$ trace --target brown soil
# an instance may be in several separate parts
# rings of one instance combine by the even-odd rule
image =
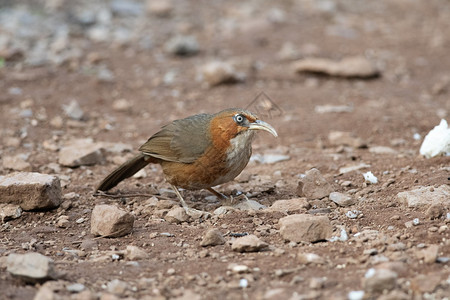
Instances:
[[[208,299],[288,299],[298,294],[308,298],[345,299],[350,291],[363,289],[364,273],[376,263],[363,251],[374,247],[392,261],[400,260],[408,265],[398,282],[398,289],[421,298],[423,293],[411,290],[410,282],[420,274],[440,276],[441,284],[432,293],[437,300],[450,295],[448,263],[423,263],[416,255],[418,244],[439,244],[439,257],[450,257],[449,229],[436,233],[432,228],[447,225],[445,217],[429,220],[424,209],[410,209],[397,202],[396,193],[422,186],[438,186],[449,183],[449,157],[426,159],[418,155],[422,138],[450,111],[449,57],[450,41],[450,8],[446,1],[378,1],[369,3],[356,1],[337,1],[335,11],[329,12],[313,8],[304,0],[301,5],[292,1],[252,3],[256,13],[243,19],[235,34],[228,36],[218,30],[219,18],[224,14],[235,14],[240,2],[209,1],[176,7],[179,16],[161,20],[161,26],[153,28],[155,36],[161,37],[151,50],[138,50],[132,44],[122,47],[99,43],[91,45],[81,58],[60,66],[24,67],[11,63],[0,69],[0,122],[2,138],[19,137],[25,127],[27,134],[18,147],[2,144],[0,156],[26,154],[34,172],[54,173],[47,165],[57,162],[57,152],[43,148],[43,142],[49,140],[60,146],[72,138],[92,137],[96,141],[120,142],[132,145],[136,149],[166,122],[201,112],[215,112],[227,107],[245,107],[263,90],[284,112],[270,116],[253,104],[250,108],[257,111],[278,130],[278,139],[263,133],[254,141],[254,154],[275,152],[290,155],[290,160],[271,165],[251,163],[236,181],[219,187],[220,192],[230,194],[236,188],[254,194],[252,198],[267,206],[276,200],[294,198],[300,174],[316,166],[336,190],[343,192],[355,189],[359,199],[358,204],[351,208],[338,208],[328,200],[310,201],[318,207],[332,208],[328,215],[338,236],[341,225],[351,235],[366,229],[377,230],[389,239],[362,243],[351,241],[293,245],[283,240],[277,230],[282,213],[240,212],[179,225],[169,224],[148,211],[139,212],[145,199],[141,197],[114,199],[93,196],[93,187],[116,166],[109,158],[106,164],[71,169],[62,167],[59,173],[71,177],[62,193],[74,192],[80,195],[67,210],[61,208],[42,212],[24,212],[21,218],[12,221],[0,231],[0,256],[15,252],[37,251],[55,260],[57,269],[68,282],[81,282],[94,293],[104,292],[104,285],[115,278],[127,282],[130,288],[124,295],[136,298],[146,295],[172,298],[183,295],[187,289]],[[276,54],[287,40],[301,49],[308,44],[316,45],[314,56],[336,59],[351,55],[364,55],[377,62],[382,71],[381,77],[365,80],[294,74],[290,61],[280,61]],[[94,206],[101,203],[113,203],[137,215],[132,234],[119,238],[96,238],[90,234],[90,214]],[[195,79],[198,67],[214,58],[221,60],[240,59],[242,65],[263,65],[248,73],[245,82],[208,88]],[[207,248],[199,246],[203,233],[211,227],[219,228],[222,233],[254,233],[271,246],[269,251],[253,253],[234,253],[229,244]],[[178,58],[163,54],[163,39],[185,25],[199,40],[201,52],[195,56]],[[332,146],[327,139],[332,130],[349,131],[369,144],[393,147],[399,154],[374,154],[368,150]],[[156,188],[168,188],[159,168],[147,168],[147,178],[126,180],[118,187],[121,193],[150,193]],[[40,285],[25,285],[2,269],[0,273],[0,299],[32,299]],[[125,249],[127,245],[137,245],[150,253],[150,258],[133,265],[124,259],[95,261],[94,257]],[[49,123],[71,99],[76,99],[87,114],[87,120],[78,122],[65,118],[60,130]],[[94,65],[88,58],[96,56],[116,75],[113,83],[102,83],[88,71]],[[184,191],[188,204],[201,209],[212,210],[218,205],[208,205],[206,192]],[[322,265],[300,265],[295,258],[299,251],[316,253],[327,261]],[[354,106],[353,112],[318,114],[313,108],[325,104]],[[274,6],[285,12],[285,19],[279,23],[257,23]],[[18,114],[29,99],[34,114],[45,111],[46,117],[32,125],[32,118],[22,118]],[[369,164],[370,168],[339,175],[339,168],[362,162]],[[117,111],[112,108],[113,100],[125,98],[133,104],[129,111]],[[227,269],[231,263],[247,265],[252,271],[247,274],[234,274]],[[361,172],[371,170],[379,180],[378,184],[366,186]],[[327,33],[338,26],[355,33],[353,39]],[[69,216],[69,228],[58,228],[54,222],[62,213]],[[385,249],[393,242],[403,242],[407,246],[403,251],[391,252]],[[176,69],[175,83],[165,84],[162,79],[167,71]],[[356,209],[364,213],[362,218],[350,219],[344,214],[350,209]],[[311,287],[311,278],[325,277],[324,285],[317,288]],[[5,92],[11,87],[21,87],[22,95],[11,95]],[[81,243],[90,244],[79,257],[68,250],[81,250]],[[421,224],[407,229],[404,223],[420,218]],[[250,283],[246,289],[238,287],[243,277]],[[276,297],[265,294],[280,288]],[[415,132],[421,135],[421,140],[413,139]],[[11,171],[0,167],[0,175]],[[342,186],[343,181],[351,181],[351,186]],[[58,294],[68,296],[69,292],[62,290]],[[82,217],[86,220],[79,224],[75,221]],[[171,233],[170,238],[159,233]]]

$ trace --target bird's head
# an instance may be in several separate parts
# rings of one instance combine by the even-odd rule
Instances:
[[[221,111],[215,114],[211,121],[210,131],[216,142],[224,142],[226,143],[239,136],[247,137],[251,139],[256,130],[264,130],[276,137],[278,136],[276,130],[269,124],[259,119],[258,116],[246,110],[237,108],[232,108]]]

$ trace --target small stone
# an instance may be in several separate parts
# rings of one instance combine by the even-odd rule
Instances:
[[[27,162],[23,155],[18,154],[20,155],[10,156],[5,156],[4,155],[2,164],[5,169],[9,169],[17,171],[26,171],[28,172],[32,170],[31,164]]]
[[[356,202],[357,201],[350,196],[350,195],[337,192],[333,192],[329,194],[329,199],[334,202],[338,205],[342,207],[347,207],[355,204]]]
[[[262,164],[272,164],[283,161],[286,161],[290,159],[290,156],[281,154],[265,154],[263,155],[255,154],[251,156],[250,162],[256,162]]]
[[[213,246],[225,244],[225,239],[219,229],[214,228],[209,230],[205,233],[205,234],[200,244],[200,245],[204,247],[209,246]]]
[[[188,220],[189,220],[189,216],[186,211],[183,207],[175,207],[168,212],[164,218],[167,222],[177,224],[179,224]]]
[[[435,204],[448,205],[448,199],[450,199],[450,186],[446,185],[442,185],[437,188],[424,186],[410,191],[401,192],[397,194],[398,201],[406,205],[410,208],[418,208]]]
[[[165,18],[169,17],[172,13],[174,9],[172,2],[173,1],[167,0],[147,0],[146,6],[147,8],[147,12],[151,14],[162,18]]]
[[[374,184],[378,183],[378,179],[375,175],[374,177],[374,174],[370,171],[362,174],[364,178],[365,182],[365,183],[370,184]]]
[[[333,191],[332,187],[321,174],[319,170],[314,168],[306,172],[306,174],[302,177],[298,183],[297,190],[297,195],[301,197],[305,197],[309,199],[320,199],[328,196]]]
[[[0,202],[5,203],[9,203],[19,205],[24,210],[48,209],[58,207],[62,201],[60,180],[57,177],[49,175],[37,173],[14,173],[3,176],[0,176]]]
[[[363,148],[367,146],[367,143],[362,139],[358,137],[354,137],[351,132],[331,131],[328,136],[329,141],[332,145],[337,146],[345,145],[350,146],[356,148]]]
[[[443,204],[441,203],[436,203],[431,205],[430,205],[428,209],[426,211],[426,215],[430,220],[437,219],[444,215],[445,210]]]
[[[352,165],[348,165],[339,169],[339,173],[342,174],[348,173],[354,171],[359,170],[361,169],[370,167],[370,165],[363,163],[358,163],[360,164]]]
[[[438,256],[439,245],[429,245],[424,249],[418,250],[416,253],[416,254],[419,259],[423,259],[425,263],[432,264],[430,263],[435,263]]]
[[[297,73],[318,73],[336,77],[357,78],[371,78],[379,75],[378,69],[367,59],[361,56],[355,56],[353,57],[347,57],[337,62],[329,59],[319,58],[305,58],[293,63],[293,67]]]
[[[53,260],[41,254],[32,252],[34,253],[20,254],[12,254],[8,255],[7,262],[7,271],[13,275],[22,279],[27,282],[33,283],[45,281],[50,279],[54,279],[57,277],[54,268],[54,264]]]
[[[383,146],[373,146],[369,147],[369,152],[377,154],[389,154],[396,155],[398,152],[394,149],[389,147]]]
[[[426,274],[420,274],[413,278],[410,285],[411,290],[416,292],[417,293],[430,293],[434,292],[441,281],[441,275],[437,273],[430,273]]]
[[[331,238],[332,232],[332,228],[330,220],[325,216],[315,216],[307,214],[296,214],[284,217],[279,220],[280,228],[280,233],[284,239],[297,243],[302,241],[309,242],[315,242],[325,240]]]
[[[297,254],[297,261],[301,264],[324,264],[325,262],[325,260],[321,257],[318,255],[314,253],[305,253],[301,251]]]
[[[331,105],[327,104],[329,105],[321,105],[315,106],[315,112],[320,114],[331,113],[336,113],[353,112],[354,109],[352,105]]]
[[[63,105],[63,109],[66,115],[70,118],[74,120],[81,121],[84,117],[84,113],[79,104],[76,100],[72,100],[68,105]]]
[[[372,295],[375,294],[375,295],[383,293],[384,290],[388,291],[392,290],[396,287],[397,281],[397,274],[391,270],[385,269],[369,269],[366,273],[363,284],[365,292]]]
[[[126,250],[125,257],[129,260],[134,261],[139,260],[146,259],[149,257],[148,253],[144,250],[136,246],[132,245],[128,245],[126,248]]]
[[[91,234],[109,237],[118,237],[123,236],[128,234],[132,231],[134,222],[134,216],[127,212],[116,207],[112,205],[96,205],[92,211],[91,220]]]
[[[104,151],[102,143],[94,143],[93,140],[88,138],[89,139],[77,139],[69,141],[65,146],[60,149],[58,161],[61,165],[69,167],[77,167],[83,165],[92,165],[102,163],[105,161],[105,156],[103,152]]]
[[[324,287],[326,280],[326,278],[320,277],[313,277],[312,279],[311,277],[309,284],[309,288],[314,289],[322,289]]]
[[[199,45],[197,40],[196,37],[192,36],[186,36],[180,35],[172,38],[166,42],[165,47],[166,52],[167,52],[174,55],[183,56],[188,56],[197,54],[199,51]]]
[[[304,211],[310,208],[311,206],[308,202],[306,198],[293,198],[295,199],[279,200],[275,201],[267,210],[272,211],[286,212],[289,213],[300,210]]]
[[[64,123],[63,118],[60,116],[56,116],[50,120],[50,125],[58,129],[62,128],[62,127]]]
[[[232,246],[232,250],[238,252],[257,252],[264,249],[268,247],[268,244],[260,240],[257,236],[253,235],[245,235],[247,236],[240,237],[233,241]]]
[[[0,204],[0,216],[2,223],[3,223],[9,220],[19,218],[22,214],[22,209],[20,206],[13,204]]]
[[[62,216],[58,217],[56,225],[61,228],[67,228],[69,225],[70,224],[69,217],[64,215],[60,215]]]
[[[80,283],[76,283],[68,285],[67,284],[66,290],[72,293],[79,293],[83,291],[86,288],[85,285],[84,285]]]
[[[254,200],[244,200],[242,201],[241,201],[235,205],[233,207],[239,210],[244,211],[248,211],[265,209],[267,207]]]
[[[107,291],[115,295],[120,296],[124,295],[125,293],[128,289],[128,285],[126,282],[116,279],[113,280],[107,283],[106,288]]]
[[[205,82],[211,86],[215,86],[221,84],[230,83],[234,83],[242,81],[246,78],[243,74],[238,73],[230,63],[219,61],[214,61],[206,64],[201,67],[201,73]]]
[[[113,102],[112,107],[114,110],[124,112],[122,111],[127,111],[131,110],[132,106],[132,103],[126,99],[118,99]]]

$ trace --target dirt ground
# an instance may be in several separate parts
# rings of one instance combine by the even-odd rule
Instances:
[[[116,292],[115,297],[134,299],[265,299],[347,299],[349,292],[363,290],[366,271],[386,261],[401,264],[394,290],[383,299],[448,299],[450,295],[450,269],[447,261],[425,263],[418,253],[430,245],[439,245],[438,257],[450,257],[450,232],[446,215],[432,220],[427,217],[426,209],[411,209],[397,201],[397,193],[419,187],[449,185],[450,157],[420,157],[419,149],[425,135],[444,118],[448,119],[450,108],[450,6],[448,1],[288,1],[171,1],[169,16],[159,17],[148,11],[136,16],[113,14],[110,26],[132,26],[139,38],[120,43],[112,38],[99,41],[83,35],[90,25],[70,32],[68,47],[79,49],[79,54],[61,62],[27,63],[27,48],[17,55],[3,54],[0,76],[0,113],[1,139],[0,158],[23,153],[34,172],[62,175],[63,194],[73,193],[71,206],[48,211],[24,212],[21,217],[3,224],[0,231],[0,256],[35,251],[54,259],[62,287],[53,289],[62,298],[87,299],[114,294],[107,284],[116,279],[126,283],[125,291]],[[251,198],[269,207],[275,200],[295,198],[299,176],[314,167],[332,184],[335,191],[351,193],[358,203],[344,209],[327,199],[309,200],[313,210],[319,210],[331,219],[335,237],[345,228],[350,238],[346,241],[295,244],[284,241],[279,232],[278,220],[286,214],[280,212],[238,211],[200,221],[172,224],[144,204],[149,197],[123,197],[119,199],[93,196],[95,186],[125,158],[130,157],[141,144],[167,122],[201,112],[215,112],[228,107],[248,107],[278,130],[278,139],[260,132],[253,145],[254,154],[287,154],[291,159],[271,164],[251,162],[235,181],[217,188],[228,196],[238,190],[251,194]],[[295,73],[291,63],[297,58],[320,57],[336,60],[353,55],[363,55],[379,68],[381,76],[367,80]],[[125,143],[135,150],[122,154],[108,154],[105,163],[68,169],[58,164],[58,149],[73,138],[91,138],[98,142]],[[94,206],[102,203],[115,204],[136,216],[133,233],[119,238],[97,238],[90,234],[90,215]],[[0,9],[24,7],[47,19],[70,20],[70,12],[91,2],[52,1],[6,2]],[[201,66],[213,60],[230,61],[247,76],[243,82],[210,87],[198,76]],[[113,192],[125,194],[139,193],[171,195],[160,168],[147,166],[145,178],[125,180]],[[41,286],[25,284],[0,268],[0,299],[32,299]],[[164,43],[175,34],[194,35],[198,40],[199,52],[189,56],[176,56],[166,52]],[[245,232],[255,234],[270,245],[269,250],[251,253],[238,253],[231,250],[232,235]],[[365,141],[368,147],[360,148],[332,144],[327,137],[331,131],[349,132]],[[185,198],[191,206],[211,212],[221,204],[204,199],[210,195],[204,191],[183,191]],[[119,253],[129,245],[140,246],[150,257],[136,263],[123,259],[112,259],[110,254]],[[203,248],[200,243],[206,229],[219,228],[227,240],[225,245]],[[84,119],[74,120],[64,114],[63,106],[76,99],[84,113]],[[252,99],[261,91],[265,92],[281,110],[267,111]],[[352,108],[350,112],[317,113],[316,107],[322,105],[345,105]],[[297,258],[299,252],[319,254],[323,264],[301,264]],[[82,283],[89,292],[72,294],[63,287],[69,283]],[[356,240],[355,234],[369,229],[377,231],[376,239]],[[289,42],[298,51],[287,57],[280,57],[280,49]],[[342,174],[340,168],[365,162],[369,167]],[[367,186],[361,173],[371,171],[380,181]],[[70,222],[67,228],[56,227],[57,217],[67,214]],[[230,264],[247,265],[248,273],[238,274],[230,270]],[[386,146],[396,151],[385,153],[369,151],[375,146]],[[348,210],[358,210],[363,214],[354,220],[345,216]],[[131,106],[123,110],[112,105],[123,98]],[[105,67],[114,76],[106,80],[97,71]],[[149,47],[138,46],[144,36],[151,39]],[[420,219],[419,226],[406,227],[405,222]],[[101,7],[108,8],[110,1],[94,1]],[[0,166],[0,175],[11,173],[11,169]],[[241,279],[246,279],[249,285],[243,288]],[[144,21],[132,24],[134,17]]]

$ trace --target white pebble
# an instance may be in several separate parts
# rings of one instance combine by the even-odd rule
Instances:
[[[364,297],[364,291],[352,291],[348,293],[348,299],[351,300],[362,300]]]
[[[364,173],[363,174],[364,178],[366,183],[375,184],[379,181],[378,180],[376,176],[375,177],[371,171],[368,172]]]
[[[248,286],[248,280],[244,278],[240,280],[239,285],[239,286],[243,288],[247,288]]]
[[[414,220],[413,218],[413,225],[416,226],[420,224],[420,222],[419,218],[415,218]]]

